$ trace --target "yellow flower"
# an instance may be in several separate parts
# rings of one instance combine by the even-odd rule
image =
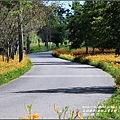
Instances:
[[[114,87],[114,88],[118,88],[119,86],[117,83]]]
[[[115,106],[110,106],[111,111],[112,110],[115,110]]]

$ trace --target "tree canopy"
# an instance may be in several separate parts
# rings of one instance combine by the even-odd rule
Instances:
[[[8,62],[11,57],[14,59],[14,54],[17,52],[15,52],[19,44],[19,47],[21,47],[20,52],[21,50],[21,58],[20,62],[22,60],[22,56],[23,46],[22,48],[23,42],[23,34],[24,36],[27,35],[27,37],[29,33],[33,30],[37,30],[42,26],[46,25],[50,15],[50,10],[55,6],[52,6],[48,7],[43,4],[43,2],[37,0],[31,1],[25,0],[21,1],[5,0],[4,1],[0,1],[0,32],[0,46],[4,51],[7,55],[7,60]],[[21,32],[21,36],[20,38],[20,34]]]
[[[94,51],[94,48],[99,48],[103,50],[105,49],[118,48],[118,47],[120,48],[120,13],[120,2],[118,1],[85,1],[85,2],[83,5],[78,2],[73,2],[72,5],[73,14],[72,14],[67,17],[68,23],[68,28],[70,33],[69,38],[72,43],[71,47],[73,48],[77,48],[84,44],[86,47],[87,48],[88,46],[93,48]],[[86,52],[87,54],[87,50],[86,48]]]

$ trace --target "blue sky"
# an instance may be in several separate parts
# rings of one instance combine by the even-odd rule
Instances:
[[[69,2],[69,0],[67,1],[55,0],[57,1],[50,1],[46,4],[50,5],[51,3],[55,3],[60,5],[64,8],[69,8],[70,10],[69,3],[71,6],[73,1],[70,0]],[[78,1],[82,4],[86,1]]]
[[[62,1],[58,2],[63,4],[63,7],[67,8],[71,8],[69,6],[69,4],[72,5],[72,1]],[[80,1],[81,5],[82,4],[86,1]]]

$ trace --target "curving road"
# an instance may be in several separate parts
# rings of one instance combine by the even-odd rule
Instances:
[[[61,111],[62,107],[69,106],[69,109],[74,110],[79,109],[81,113],[82,112],[84,116],[87,116],[89,113],[94,111],[94,107],[99,103],[109,98],[113,92],[114,80],[111,76],[100,69],[88,65],[71,62],[57,58],[52,57],[51,52],[52,51],[47,51],[49,52],[43,52],[39,53],[31,54],[28,55],[33,63],[32,69],[20,77],[7,84],[0,86],[0,118],[16,118],[23,117],[27,115],[27,113],[24,107],[24,103],[28,104],[28,105],[32,104],[33,106],[32,112],[34,113],[38,113],[42,118],[58,118],[58,117],[54,110],[54,103],[56,104],[58,109]]]

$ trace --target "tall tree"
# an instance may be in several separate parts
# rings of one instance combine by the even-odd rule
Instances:
[[[68,21],[67,19],[68,25],[67,27],[69,30],[70,35],[69,33],[69,39],[72,44],[71,47],[74,48],[79,48],[82,43],[84,40],[84,27],[82,23],[83,11],[83,6],[78,2],[73,2],[72,5],[72,10],[75,12],[67,17]]]
[[[94,52],[94,48],[99,48],[103,51],[105,49],[117,48],[120,46],[119,39],[120,28],[118,27],[120,24],[119,20],[120,18],[120,3],[117,1],[108,1],[110,2],[104,1],[85,1],[85,2],[80,9],[80,4],[79,2],[75,2],[72,4],[72,8],[74,11],[74,13],[68,17],[68,28],[70,32],[69,39],[70,37],[70,41],[72,41],[72,47],[79,47],[82,42],[84,41],[86,48],[86,55],[88,52],[88,46],[93,47],[93,54]]]

